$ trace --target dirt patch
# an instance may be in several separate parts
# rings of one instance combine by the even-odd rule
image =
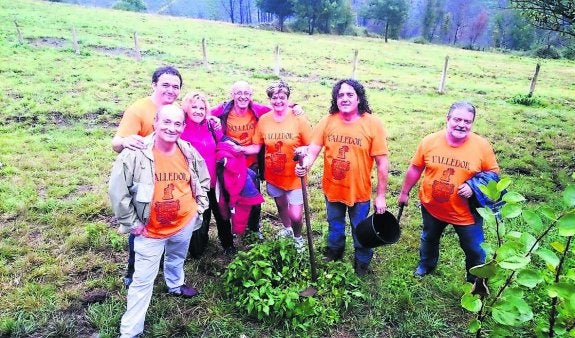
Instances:
[[[29,38],[28,41],[31,44],[37,47],[43,47],[62,48],[69,43],[69,41],[65,39],[61,38],[51,37],[41,37],[37,38]]]
[[[98,289],[96,290],[92,290],[87,292],[84,296],[82,300],[82,301],[85,306],[96,303],[101,303],[105,301],[105,300],[109,298],[109,293],[105,290]]]
[[[95,46],[93,45],[88,47],[95,51],[111,56],[119,56],[123,55],[131,57],[135,57],[135,51],[131,48],[117,47],[99,46]]]
[[[397,84],[391,81],[368,81],[365,83],[365,87],[370,89],[374,89],[382,91],[385,90],[393,90],[391,91],[397,90],[398,86]]]
[[[69,118],[65,116],[62,112],[57,111],[53,111],[48,114],[48,116],[49,120],[54,124],[60,127],[69,126],[70,124]]]

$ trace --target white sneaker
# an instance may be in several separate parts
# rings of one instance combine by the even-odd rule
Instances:
[[[303,253],[305,250],[305,242],[302,236],[298,236],[300,237],[294,237],[294,244],[297,252],[299,253]]]
[[[294,237],[293,229],[290,227],[288,228],[284,228],[279,231],[278,230],[277,237],[292,238]]]

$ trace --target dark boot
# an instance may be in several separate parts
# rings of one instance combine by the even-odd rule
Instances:
[[[328,247],[323,259],[327,262],[334,261],[338,261],[342,259],[343,257],[343,250],[336,250]]]
[[[362,277],[369,273],[369,264],[367,263],[363,263],[359,262],[356,260],[354,260],[354,270],[357,276]]]

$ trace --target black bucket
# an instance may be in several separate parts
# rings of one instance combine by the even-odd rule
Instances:
[[[356,236],[361,245],[368,248],[373,248],[378,246],[396,243],[400,237],[400,228],[399,223],[395,216],[388,211],[382,214],[372,214],[361,222],[356,228]]]

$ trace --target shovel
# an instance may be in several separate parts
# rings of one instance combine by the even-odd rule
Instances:
[[[303,197],[305,217],[307,234],[307,239],[309,251],[309,256],[311,268],[311,272],[312,282],[316,282],[317,278],[317,272],[314,249],[313,244],[313,235],[310,220],[309,212],[308,195],[306,183],[305,176],[300,177],[301,181],[302,193]],[[309,286],[309,287],[299,293],[300,296],[305,297],[309,297],[314,295],[318,292],[313,286]],[[296,153],[294,157],[294,161],[298,161],[300,165],[303,165],[303,161],[304,157]]]

